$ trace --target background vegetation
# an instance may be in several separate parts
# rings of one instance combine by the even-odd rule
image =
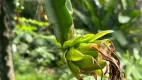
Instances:
[[[14,64],[15,76],[16,80],[74,80],[73,76],[67,66],[62,63],[61,59],[62,51],[60,48],[60,44],[56,41],[54,36],[53,25],[49,23],[48,24],[48,19],[45,12],[46,7],[42,4],[41,0],[15,0],[14,3],[16,7],[13,16],[13,24],[14,28],[12,31],[12,38],[13,36],[12,42],[13,60]],[[74,13],[73,11],[73,16],[74,24],[76,29],[76,33],[77,35],[81,35],[87,33],[96,33],[100,31],[107,30],[114,30],[114,33],[105,37],[108,38],[112,40],[116,48],[117,55],[118,55],[121,61],[121,67],[124,72],[125,72],[127,80],[141,80],[142,78],[142,37],[142,10],[141,12],[142,5],[141,7],[142,2],[139,0],[71,0],[72,2]],[[85,77],[84,76],[85,80],[90,80],[93,78],[91,77]]]

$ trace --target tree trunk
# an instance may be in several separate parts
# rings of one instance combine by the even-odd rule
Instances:
[[[6,9],[4,3],[3,5],[3,0],[0,0],[0,80],[14,80],[14,75],[13,64],[11,51],[10,46],[10,42],[9,37],[10,39],[9,32],[11,30],[8,30],[9,23],[8,21],[8,17],[6,13]]]

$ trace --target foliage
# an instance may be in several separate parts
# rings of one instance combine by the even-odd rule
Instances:
[[[133,62],[133,61],[136,62],[140,60],[138,60],[132,59],[132,63],[129,61],[129,63],[126,63],[125,62],[126,60],[131,60],[131,59],[124,57],[123,56],[123,52],[124,54],[127,49],[129,51],[129,55],[134,59],[133,55],[135,55],[135,52],[133,52],[134,47],[140,54],[140,55],[136,55],[139,56],[141,58],[141,53],[140,53],[142,48],[141,44],[142,40],[141,36],[142,34],[142,29],[141,27],[139,18],[141,13],[140,10],[136,4],[137,0],[133,1],[127,0],[107,0],[109,1],[103,0],[82,0],[82,2],[80,1],[72,1],[74,6],[73,6],[75,10],[74,11],[75,20],[74,21],[75,26],[79,26],[76,28],[83,28],[90,32],[95,33],[99,30],[112,29],[114,30],[114,33],[112,33],[112,37],[111,39],[113,40],[114,44],[116,47],[117,52],[119,52],[119,54],[118,54],[121,60],[122,65],[124,64],[124,62],[127,67],[129,67],[131,66],[127,64],[130,64],[134,65]],[[128,74],[130,74],[125,77],[132,80],[135,78],[129,73]],[[124,66],[121,67],[124,68],[124,72],[126,68],[125,66]],[[137,72],[140,74],[142,74],[141,72]],[[128,73],[127,72],[126,70],[126,74]],[[130,71],[128,69],[128,72]],[[137,77],[136,80],[138,80]],[[132,72],[134,75],[133,71]],[[137,73],[136,71],[135,73]],[[135,76],[137,76],[136,74]]]
[[[109,33],[114,32],[109,30],[107,31],[103,31],[94,35],[95,34],[87,34],[83,36],[81,36],[72,41],[73,40],[66,41],[63,46],[63,47],[65,50],[64,55],[63,53],[63,58],[64,62],[66,62],[74,75],[78,80],[82,80],[81,76],[78,74],[92,75],[96,80],[98,75],[101,75],[101,77],[105,76],[105,74],[107,74],[108,67],[107,65],[109,65],[109,79],[112,80],[116,80],[122,77],[118,76],[121,74],[119,62],[119,60],[116,55],[113,51],[114,46],[112,44],[110,41],[110,40],[105,39],[103,40],[97,40],[101,37]],[[103,72],[102,69],[106,66],[106,72]],[[111,50],[110,46],[113,46]],[[108,62],[110,63],[107,63]]]
[[[60,47],[55,44],[55,40],[54,36],[51,35],[49,31],[44,32],[44,33],[39,30],[39,29],[46,30],[47,24],[49,23],[45,22],[41,22],[34,20],[23,18],[15,18],[17,21],[17,19],[23,24],[17,24],[14,30],[15,34],[16,32],[16,36],[13,40],[13,45],[16,45],[13,50],[15,50],[14,53],[14,63],[16,71],[16,80],[22,79],[23,80],[40,79],[45,80],[49,79],[47,80],[55,79],[55,76],[48,75],[48,74],[46,73],[50,73],[50,67],[58,66],[62,65],[61,59],[60,61],[58,61],[60,58],[60,54],[61,52],[59,48]],[[51,75],[53,73],[55,73],[55,69],[54,71],[51,67]],[[44,73],[44,67],[48,67],[47,70],[47,72],[45,71]],[[50,64],[53,62],[54,62],[54,64]],[[56,76],[56,78],[58,77],[60,76]],[[47,35],[49,36],[46,36]],[[59,54],[56,54],[57,53]],[[49,69],[49,72],[48,71]],[[33,77],[34,76],[36,77]],[[49,77],[50,76],[52,77]]]
[[[47,9],[47,15],[51,24],[53,24],[56,38],[61,44],[63,44],[64,54],[63,53],[63,58],[71,70],[74,75],[78,80],[82,80],[82,79],[79,74],[82,73],[88,75],[93,75],[96,80],[97,78],[96,71],[97,69],[101,70],[106,66],[107,66],[106,62],[102,61],[105,60],[109,62],[109,78],[111,80],[118,80],[121,78],[120,73],[121,75],[120,66],[120,62],[117,56],[113,50],[113,48],[111,51],[111,42],[107,40],[95,40],[97,39],[104,35],[108,33],[110,33],[113,31],[104,31],[104,32],[93,35],[94,34],[87,34],[82,37],[78,37],[76,40],[74,37],[71,36],[74,36],[73,30],[74,32],[74,30],[72,26],[73,25],[72,18],[68,10],[72,8],[69,5],[68,7],[67,0],[56,1],[57,0],[48,0],[46,1],[42,1],[44,2]],[[83,50],[81,47],[84,47],[84,45],[86,49],[91,49],[86,51],[88,52],[81,52]],[[89,55],[92,48],[96,52],[92,52],[92,55]],[[68,44],[64,44],[62,43],[66,43],[65,41],[67,41],[67,43]],[[98,56],[93,56],[93,54],[96,55],[100,55]],[[105,73],[108,73],[107,70],[108,70],[107,68]],[[87,43],[83,45],[80,44],[83,43]],[[87,48],[87,44],[90,44],[89,46]],[[79,50],[76,50],[76,48],[80,48]],[[102,77],[103,75],[103,70],[102,72]],[[68,41],[66,40],[70,40]],[[91,44],[89,43],[93,43]],[[77,47],[78,45],[79,47]],[[66,48],[67,46],[67,50]],[[68,0],[69,1],[71,0]],[[64,46],[65,45],[65,48]],[[88,56],[87,54],[88,53]],[[86,65],[83,65],[84,64]]]
[[[140,19],[140,11],[137,5],[136,4],[137,0],[82,0],[70,0],[72,1],[73,9],[73,17],[75,28],[82,29],[84,30],[81,32],[82,31],[76,30],[80,32],[76,35],[74,36],[79,36],[83,34],[90,33],[96,33],[100,31],[111,29],[115,32],[111,35],[103,37],[111,37],[108,39],[111,39],[116,47],[117,53],[120,58],[121,66],[126,74],[126,78],[132,80],[137,80],[141,79],[141,76],[142,72],[140,68],[141,67],[141,63],[142,37],[141,38],[142,33],[142,29],[141,27],[139,17]],[[60,45],[54,38],[53,34],[53,30],[52,23],[51,24],[43,21],[44,20],[38,17],[38,21],[34,19],[28,19],[35,17],[36,11],[36,9],[39,5],[36,0],[18,0],[15,2],[17,2],[21,5],[17,6],[16,11],[21,14],[18,16],[26,16],[24,17],[16,17],[15,20],[17,21],[16,26],[14,30],[15,36],[14,34],[13,44],[17,46],[14,48],[18,50],[13,54],[14,60],[14,61],[16,76],[16,80],[22,79],[25,80],[32,80],[36,79],[41,80],[59,80],[57,79],[64,80],[72,80],[72,76],[70,71],[68,70],[66,66],[62,67],[60,67],[64,65],[63,64],[61,60],[62,51],[60,50],[61,46]],[[86,77],[87,76],[82,75],[85,80],[93,80],[91,76]],[[46,8],[45,5],[41,4],[40,3],[40,7],[45,8]],[[48,8],[50,7],[47,7],[47,12],[51,12]],[[42,12],[42,10],[37,10],[38,12]],[[52,70],[56,72],[54,73],[49,73],[53,71]],[[65,20],[63,18],[64,16],[63,15],[61,19]],[[128,53],[124,54],[123,53],[127,52]],[[72,13],[71,9],[70,12]]]
[[[62,1],[54,0],[43,0],[43,3],[45,3],[47,13],[48,19],[49,17],[49,21],[52,25],[53,23],[54,28],[54,32],[57,40],[62,44],[69,39],[73,39],[74,34],[73,30],[74,32],[73,28],[74,29],[72,18],[70,12],[69,14],[69,9],[71,12],[72,8],[70,2],[70,0],[60,0]]]
[[[139,54],[140,50],[139,52],[136,48],[133,48],[133,53],[134,53],[132,57],[128,51],[125,53],[126,54],[120,55],[120,53],[118,53],[119,56],[122,61],[122,65],[124,68],[127,80],[138,80],[142,79],[142,75],[141,77],[142,71],[141,69],[142,65],[142,61],[140,53]]]
[[[141,39],[142,40],[140,37],[142,33],[141,32],[142,28],[137,24],[139,23],[140,11],[136,5],[135,6],[136,1],[122,0],[115,0],[117,1],[109,0],[108,1],[102,0],[91,0],[85,1],[87,0],[82,0],[82,3],[79,2],[81,1],[72,1],[75,9],[74,11],[75,17],[75,26],[87,27],[86,30],[90,30],[88,31],[91,32],[96,33],[98,31],[96,30],[112,29],[116,32],[113,33],[113,40],[116,40],[114,41],[119,43],[115,44],[118,46],[118,44],[121,45],[117,48],[126,47],[129,43],[129,45],[135,43],[141,43]],[[76,20],[78,20],[79,18],[80,22],[76,24]],[[124,9],[124,5],[125,3],[125,7]],[[128,21],[126,20],[131,19]],[[124,22],[125,20],[125,23],[121,23]],[[86,26],[81,26],[84,25]],[[136,40],[133,39],[135,38]],[[139,42],[134,42],[137,41]]]

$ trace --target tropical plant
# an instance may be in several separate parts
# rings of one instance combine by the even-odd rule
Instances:
[[[96,74],[97,74],[96,70],[100,70],[102,73],[102,77],[105,73],[104,74],[102,70],[108,64],[105,62],[109,62],[109,70],[110,68],[109,79],[112,80],[118,80],[123,77],[121,75],[120,62],[114,51],[111,48],[112,44],[110,40],[99,40],[97,39],[107,34],[113,32],[111,31],[107,31],[101,32],[97,34],[88,34],[78,37],[74,37],[75,33],[74,32],[74,28],[72,18],[70,13],[72,13],[72,9],[71,5],[70,0],[59,0],[61,1],[53,0],[44,0],[43,3],[45,3],[47,14],[49,21],[54,27],[55,34],[56,38],[61,44],[64,51],[63,58],[64,62],[68,65],[74,75],[78,80],[82,80],[81,76],[79,74],[93,75],[95,79],[97,79]],[[108,67],[106,70],[106,73],[108,73],[107,71]],[[114,49],[114,46],[113,47]]]
[[[141,49],[142,40],[141,36],[142,30],[140,23],[140,19],[139,18],[141,13],[136,2],[139,0],[115,0],[117,1],[111,0],[72,0],[73,11],[71,5],[70,0],[15,0],[16,7],[15,11],[16,11],[15,15],[16,25],[14,21],[11,23],[15,25],[14,31],[15,35],[11,34],[14,38],[13,41],[14,51],[15,49],[14,56],[14,66],[17,80],[32,80],[30,79],[37,80],[57,80],[55,79],[64,80],[72,80],[72,76],[68,68],[61,61],[61,55],[63,60],[68,66],[76,77],[81,79],[82,78],[86,80],[95,80],[88,75],[92,75],[96,78],[96,74],[101,77],[108,79],[108,77],[113,77],[103,75],[102,70],[107,69],[106,63],[110,62],[114,66],[118,68],[119,59],[115,55],[115,52],[113,44],[114,43],[117,52],[120,59],[122,69],[126,72],[126,79],[136,80],[141,79],[141,70],[139,70],[141,65]],[[108,39],[109,35],[102,37],[102,33],[106,33],[108,29],[113,29],[112,37]],[[9,12],[14,9],[14,8],[9,5],[7,6],[3,6],[7,8],[5,9],[10,8]],[[75,28],[84,29],[80,35],[80,31],[73,28],[73,25],[75,25]],[[6,3],[11,3],[12,5],[13,0],[5,0]],[[53,30],[58,41],[58,42],[54,39]],[[100,36],[95,39],[97,31]],[[99,57],[106,53],[110,53],[103,57]],[[128,50],[127,54],[123,55],[127,49]],[[122,70],[117,69],[119,73]],[[130,66],[134,65],[130,71],[131,67]],[[86,74],[85,79],[83,74]],[[91,67],[95,65],[97,67]],[[74,52],[76,54],[74,57]],[[114,55],[109,55],[113,53]],[[139,52],[139,55],[136,53]],[[134,74],[134,72],[138,74]],[[33,19],[36,18],[37,20]],[[113,42],[112,44],[111,39]],[[50,21],[48,22],[44,21]]]

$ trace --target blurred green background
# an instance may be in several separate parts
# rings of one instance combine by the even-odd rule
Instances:
[[[60,45],[55,39],[54,35],[53,26],[49,23],[45,14],[44,11],[46,8],[42,2],[42,0],[15,0],[15,3],[14,1],[16,7],[15,12],[13,18],[14,18],[13,25],[15,26],[13,30],[13,37],[12,42],[14,67],[16,80],[74,80],[74,78],[67,66],[61,61],[62,50],[60,49]],[[107,30],[114,30],[114,33],[103,38],[108,38],[112,40],[116,48],[117,55],[118,55],[121,61],[121,67],[124,72],[125,72],[127,80],[142,80],[142,24],[142,5],[141,7],[142,1],[138,0],[70,0],[72,1],[73,11],[74,9],[73,16],[74,23],[76,30],[76,35],[80,35],[88,33],[96,33],[100,31]],[[84,75],[85,80],[93,80],[92,77],[85,77]]]

